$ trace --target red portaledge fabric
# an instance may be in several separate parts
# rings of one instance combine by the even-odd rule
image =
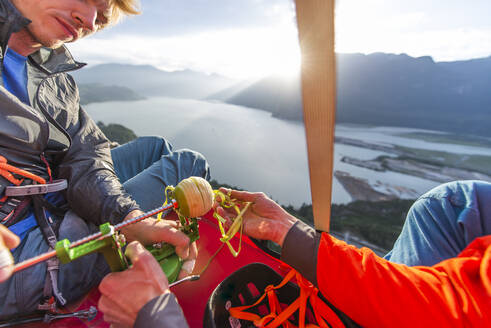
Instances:
[[[285,265],[280,261],[272,257],[261,250],[247,237],[243,236],[242,250],[238,257],[232,257],[226,246],[222,249],[199,280],[192,282],[185,282],[170,289],[176,294],[190,328],[203,328],[204,311],[209,297],[218,284],[238,269],[250,263],[259,262],[268,265],[282,275],[286,274]],[[200,238],[197,242],[199,252],[194,272],[199,272],[210,258],[221,245],[219,228],[210,212],[199,221]],[[78,319],[65,319],[54,321],[49,327],[63,328],[67,327],[74,328],[109,328],[109,324],[103,321],[103,314],[100,310],[95,319],[89,322]],[[98,289],[94,288],[83,300],[69,307],[68,311],[86,310],[91,306],[96,306],[100,296]],[[48,324],[36,323],[22,326],[26,328],[37,327],[48,327]],[[232,245],[237,248],[239,239],[237,235],[231,241]]]
[[[248,264],[258,262],[263,263],[269,266],[280,274],[285,275],[288,271],[283,263],[279,260],[270,256],[257,247],[248,237],[242,236],[242,249],[238,257],[233,257],[227,247],[223,247],[206,271],[198,281],[185,283],[175,286],[170,290],[176,295],[185,315],[190,328],[202,328],[205,308],[209,297],[218,284],[235,271]],[[197,243],[198,245],[198,258],[195,267],[195,272],[199,272],[204,266],[208,260],[222,244],[220,240],[221,234],[215,220],[210,212],[201,219],[199,223],[200,238]],[[230,241],[236,250],[238,246],[239,237],[237,236]]]

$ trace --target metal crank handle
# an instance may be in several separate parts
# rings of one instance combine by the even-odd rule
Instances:
[[[169,283],[169,287],[173,287],[181,283],[188,281],[195,281],[199,279],[200,279],[200,275],[192,275],[176,281],[170,284]]]

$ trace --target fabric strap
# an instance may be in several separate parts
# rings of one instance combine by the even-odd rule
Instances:
[[[44,290],[44,299],[38,309],[45,310],[46,308],[46,304],[49,304],[49,310],[56,310],[56,304],[50,301],[51,297],[54,296],[60,305],[65,305],[67,302],[62,295],[58,288],[59,259],[56,257],[49,260],[47,264],[47,277]],[[31,197],[33,201],[35,216],[38,224],[41,229],[43,236],[50,247],[49,250],[55,249],[57,240],[56,235],[50,224],[50,223],[45,213],[44,200],[41,195],[33,195]]]
[[[299,42],[302,55],[302,72],[301,76],[302,86],[302,104],[307,146],[314,222],[316,230],[328,232],[331,212],[331,195],[332,191],[334,138],[336,106],[336,83],[335,28],[334,20],[335,0],[295,0]]]

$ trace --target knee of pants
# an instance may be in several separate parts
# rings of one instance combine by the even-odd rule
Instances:
[[[455,181],[438,186],[427,193],[417,200],[408,213],[407,218],[410,224],[415,225],[423,229],[430,227],[434,227],[445,233],[451,233],[454,237],[463,241],[461,245],[466,245],[474,239],[487,233],[490,225],[487,221],[490,221],[491,217],[484,209],[486,201],[486,197],[491,198],[491,185],[483,187],[482,183],[474,181]]]
[[[200,153],[196,151],[188,149],[180,149],[174,152],[179,159],[179,161],[183,166],[181,169],[182,172],[185,172],[185,176],[181,176],[180,179],[181,180],[190,176],[199,176],[208,180],[210,179],[210,170],[209,165],[205,157]]]
[[[113,161],[116,174],[122,183],[127,181],[149,167],[164,156],[172,154],[172,146],[165,138],[157,136],[143,136],[145,137],[140,137],[128,143],[111,150],[111,154]]]
[[[80,239],[88,235],[92,231],[96,230],[95,226],[91,227],[81,218],[72,211],[70,209],[65,215],[60,225],[58,233],[59,239],[67,238],[72,242],[78,239]]]
[[[414,224],[415,223],[419,226],[428,226],[430,222],[447,221],[456,223],[460,211],[463,205],[465,205],[462,201],[462,195],[458,191],[459,189],[458,182],[445,183],[434,188],[423,195],[412,205],[407,214],[407,220]]]
[[[159,156],[165,155],[171,153],[173,149],[172,145],[168,140],[161,136],[145,136],[141,137],[138,137],[138,138],[134,140],[140,145],[138,146],[143,146],[145,148],[151,148],[155,151],[153,152],[161,155]]]

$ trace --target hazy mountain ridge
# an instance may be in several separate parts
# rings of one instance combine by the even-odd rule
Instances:
[[[170,72],[161,70],[149,65],[140,65],[118,64],[103,64],[85,68],[71,73],[79,84],[98,83],[105,85],[116,85],[125,87],[131,89],[139,94],[149,97],[156,96],[167,96],[171,97],[200,99],[231,86],[237,82],[237,81],[214,74],[208,74],[187,70]]]
[[[409,127],[445,131],[460,134],[470,134],[491,137],[491,130],[488,126],[491,116],[491,57],[463,61],[447,62],[435,62],[428,56],[416,58],[403,54],[399,55],[381,53],[367,54],[337,54],[338,86],[336,119],[338,123],[353,123]],[[299,77],[287,79],[283,77],[271,76],[255,82],[247,81],[239,81],[213,74],[211,75],[188,70],[172,72],[163,71],[149,65],[104,64],[83,69],[73,73],[78,83],[98,83],[104,85],[116,85],[131,89],[140,95],[149,97],[160,96],[197,99],[218,100],[233,104],[270,111],[275,117],[294,120],[302,120],[300,81]]]

